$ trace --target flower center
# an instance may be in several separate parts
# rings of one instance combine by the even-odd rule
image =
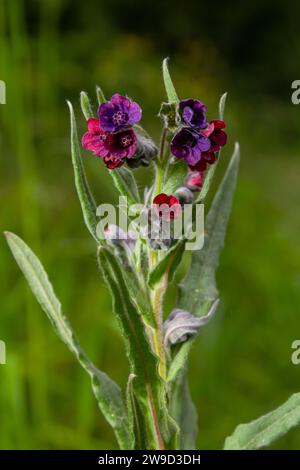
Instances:
[[[122,147],[127,147],[131,145],[132,144],[132,140],[131,136],[127,135],[126,136],[122,136],[121,139],[121,143]]]
[[[126,114],[121,111],[117,111],[113,116],[113,123],[116,125],[120,125],[126,122]]]

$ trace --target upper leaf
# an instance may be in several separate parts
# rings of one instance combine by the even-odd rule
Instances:
[[[140,198],[137,186],[136,181],[131,170],[126,168],[122,167],[116,169],[109,172],[113,180],[115,185],[121,196],[126,196],[129,205],[138,203],[140,202]]]
[[[89,231],[95,240],[98,242],[96,232],[97,223],[96,212],[97,208],[86,177],[82,160],[77,130],[75,117],[72,105],[69,101],[67,102],[70,111],[71,131],[71,151],[73,167],[74,168],[75,184],[81,207],[85,223]]]
[[[90,376],[94,393],[98,402],[99,407],[107,420],[114,430],[120,446],[123,449],[133,448],[133,443],[129,432],[127,412],[126,412],[119,386],[113,381],[103,372],[97,369],[85,354],[73,332],[70,325],[62,313],[61,305],[54,292],[53,288],[45,271],[42,265],[36,256],[28,246],[16,235],[7,231],[5,235],[10,248],[34,295],[51,322],[57,334],[70,350],[76,357],[81,365]]]
[[[169,103],[176,102],[180,101],[179,100],[169,72],[168,65],[168,58],[163,59],[163,67],[162,65],[163,71],[163,78],[167,96],[168,98]]]
[[[164,184],[162,192],[168,195],[169,195],[173,194],[176,189],[180,186],[181,186],[187,174],[187,166],[185,162],[183,161],[178,160],[175,162],[170,164],[168,168],[168,171],[165,184]]]
[[[231,209],[232,201],[237,179],[239,160],[239,147],[236,143],[234,152],[225,174],[214,199],[206,219],[205,231],[206,233],[203,250],[193,251],[190,269],[180,285],[180,290],[179,307],[189,311],[197,315],[204,315],[213,301],[218,297],[218,293],[215,276],[219,261],[219,257],[224,244],[227,225]]]
[[[273,442],[285,434],[292,428],[300,424],[300,393],[295,393],[286,402],[273,411],[247,424],[239,424],[232,435],[226,439],[224,447],[225,450],[253,450],[268,446]]]
[[[181,261],[184,252],[185,244],[184,240],[180,239],[167,253],[156,265],[150,273],[148,281],[149,286],[152,288],[161,281],[164,275],[168,273],[169,281],[172,280],[177,268]]]

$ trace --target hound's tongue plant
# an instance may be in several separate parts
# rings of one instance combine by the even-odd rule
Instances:
[[[157,146],[140,124],[142,113],[140,105],[127,97],[116,93],[107,101],[101,89],[97,86],[98,109],[95,113],[86,92],[81,92],[81,106],[87,125],[87,132],[79,139],[72,105],[68,102],[71,121],[71,151],[76,187],[85,223],[96,244],[99,269],[112,295],[114,313],[118,319],[121,335],[124,339],[129,365],[128,383],[123,392],[114,381],[96,367],[86,355],[66,318],[42,265],[30,248],[17,236],[9,232],[5,234],[10,248],[38,301],[58,334],[91,378],[91,385],[100,409],[112,428],[121,449],[194,449],[197,430],[197,416],[187,385],[187,363],[189,351],[198,334],[216,313],[219,302],[215,276],[224,239],[236,183],[239,159],[239,147],[236,143],[228,167],[206,216],[204,246],[192,251],[190,268],[179,284],[177,306],[170,312],[164,312],[164,296],[184,255],[189,233],[175,238],[177,221],[192,207],[189,226],[194,226],[197,221],[197,203],[204,201],[209,191],[222,148],[227,142],[224,118],[226,93],[221,97],[217,119],[207,120],[208,110],[205,104],[194,98],[179,100],[169,73],[167,60],[163,61],[163,77],[168,101],[161,104],[162,136]],[[99,164],[104,164],[119,194],[126,201],[121,210],[132,212],[130,229],[126,230],[111,223],[105,227],[102,234],[98,227],[97,206],[86,178],[81,153],[81,145],[99,160]],[[251,423],[238,426],[233,435],[225,440],[225,449],[256,449],[267,445],[300,421],[300,395],[296,394],[276,410]],[[133,168],[152,165],[154,169],[154,181],[144,192],[144,201],[138,189]],[[137,214],[154,226],[141,227],[135,219]]]

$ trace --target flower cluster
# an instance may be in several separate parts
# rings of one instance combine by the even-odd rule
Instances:
[[[218,152],[227,142],[227,136],[224,130],[226,126],[224,121],[220,120],[213,120],[207,123],[206,114],[207,107],[201,101],[192,99],[186,99],[179,102],[179,111],[182,127],[174,136],[171,143],[171,153],[177,158],[186,161],[189,167],[189,174],[185,185],[192,191],[199,191],[203,183],[204,175],[208,165],[212,164],[216,161]]]
[[[109,169],[117,168],[133,157],[137,150],[137,137],[132,126],[140,121],[142,115],[142,111],[139,105],[135,102],[126,97],[119,94],[114,94],[109,101],[100,105],[98,111],[98,118],[92,118],[88,119],[88,132],[85,133],[82,139],[82,143],[83,147],[93,152],[94,155],[102,158],[104,162]]]

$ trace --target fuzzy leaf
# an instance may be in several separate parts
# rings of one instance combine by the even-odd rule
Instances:
[[[224,119],[225,103],[226,105],[227,92],[221,96],[219,103],[219,119],[222,120]]]
[[[206,236],[202,250],[193,251],[190,269],[180,285],[179,294],[179,307],[200,316],[206,313],[211,304],[218,296],[215,275],[219,262],[219,257],[224,244],[227,225],[231,209],[232,201],[237,179],[239,160],[239,147],[236,143],[234,152],[225,174],[214,199],[206,219]]]
[[[187,175],[187,168],[188,168],[185,162],[183,161],[177,160],[176,162],[172,163],[170,163],[166,179],[166,182],[163,188],[162,192],[168,195],[172,195],[178,187],[180,187],[185,179]]]
[[[232,435],[226,439],[224,449],[227,450],[253,450],[265,447],[271,444],[271,443],[287,433],[292,428],[300,424],[300,393],[295,393],[286,402],[273,411],[247,424],[239,424]]]
[[[116,169],[109,172],[112,177],[114,183],[121,196],[126,197],[129,205],[138,203],[140,202],[140,198],[136,182],[134,177],[132,171],[126,168],[122,167]]]
[[[130,363],[131,371],[135,378],[132,384],[134,394],[141,412],[147,424],[147,449],[162,449],[166,446],[163,443],[172,440],[176,432],[173,422],[168,415],[167,409],[163,393],[164,385],[158,374],[158,361],[156,356],[152,353],[141,316],[135,306],[127,289],[121,268],[118,262],[108,249],[101,247],[98,252],[99,266],[107,283],[113,298],[114,310],[118,319],[125,340],[125,344]]]
[[[97,225],[96,210],[96,205],[88,183],[86,177],[82,160],[77,130],[75,117],[72,105],[69,101],[67,102],[70,111],[71,129],[71,149],[73,168],[74,168],[75,184],[81,207],[85,223],[89,231],[95,240],[97,241],[96,229]]]
[[[173,278],[175,273],[184,253],[185,244],[183,240],[179,240],[156,265],[150,273],[148,281],[149,286],[152,288],[161,281],[164,275],[168,272],[169,279],[169,283]]]
[[[176,102],[180,101],[179,100],[176,91],[171,78],[168,67],[168,58],[163,59],[163,77],[165,88],[169,103]]]
[[[100,104],[101,106],[101,104],[106,102],[106,99],[102,90],[100,86],[97,85],[96,88],[96,94],[99,106]]]
[[[191,398],[187,378],[187,367],[183,368],[171,387],[170,412],[178,424],[180,429],[180,450],[194,450],[196,445],[196,438],[198,430],[198,421],[196,408]]]
[[[28,246],[16,235],[7,231],[5,235],[9,246],[34,295],[42,308],[47,315],[57,334],[75,356],[81,365],[90,376],[94,393],[98,402],[99,407],[106,419],[114,430],[121,449],[133,448],[133,443],[128,431],[128,419],[119,386],[114,382],[104,373],[96,368],[83,351],[68,322],[62,312],[61,305],[54,292],[48,277],[42,265],[36,256]]]
[[[80,94],[80,99],[81,109],[83,113],[86,120],[87,120],[94,117],[93,111],[92,108],[89,98],[86,92],[82,91]]]

